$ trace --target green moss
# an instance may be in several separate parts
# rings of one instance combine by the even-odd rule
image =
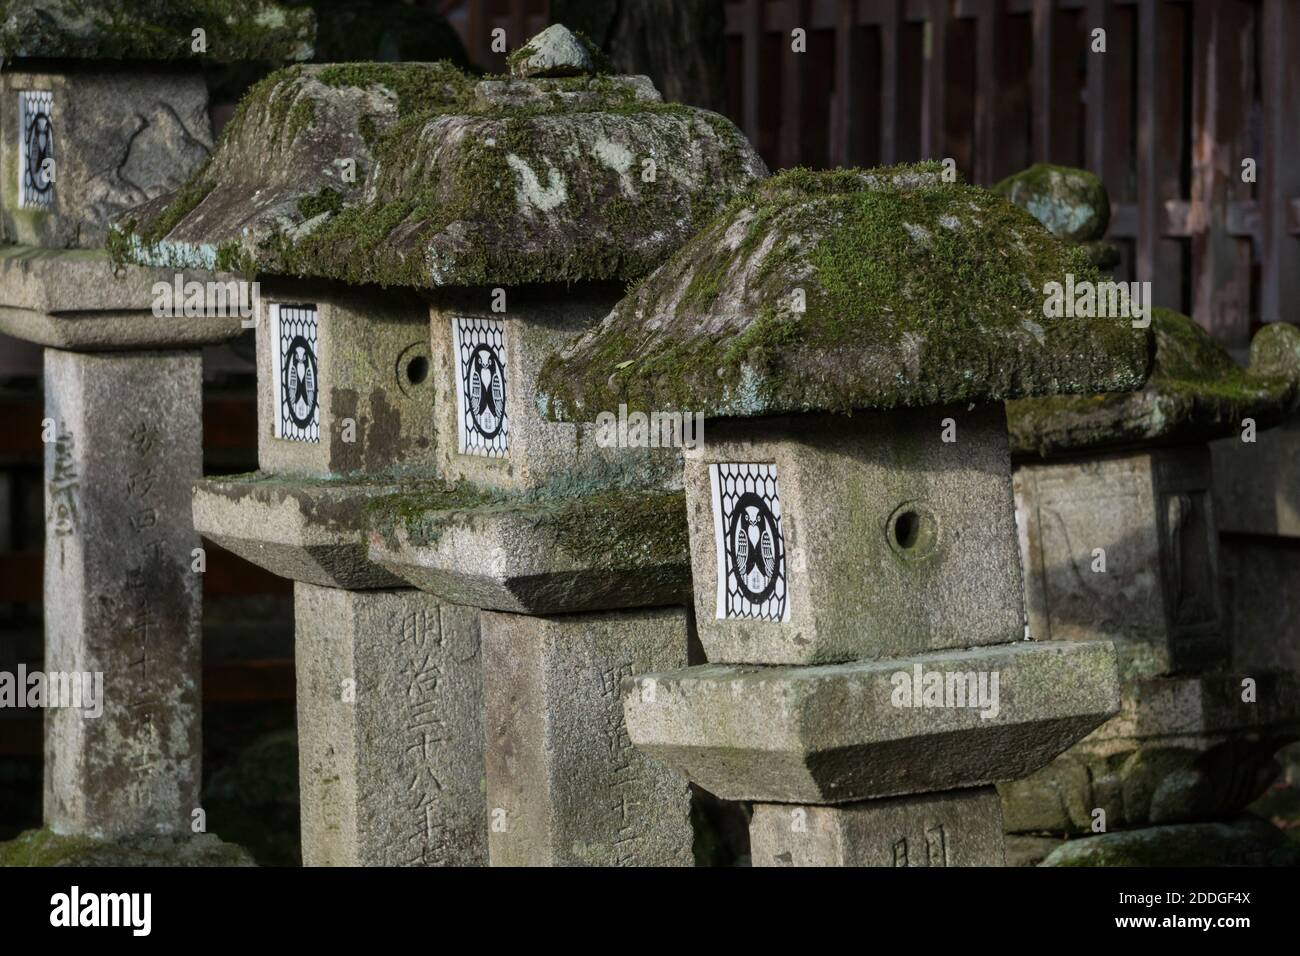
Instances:
[[[325,86],[367,88],[382,87],[392,92],[396,97],[399,116],[446,108],[466,108],[472,97],[474,80],[452,63],[443,61],[432,63],[346,63],[327,66],[315,75]]]
[[[1189,317],[1158,306],[1150,311],[1155,350],[1152,372],[1144,388],[1136,393],[1046,397],[1007,402],[1008,424],[1013,454],[1043,456],[1084,450],[1208,440],[1237,431],[1243,418],[1254,417],[1261,428],[1274,421],[1288,409],[1300,390],[1296,375],[1264,374],[1243,370],[1213,338]]]
[[[285,143],[317,121],[315,99],[303,90],[310,76],[327,86],[386,90],[396,99],[398,118],[385,129],[364,113],[357,121],[357,132],[373,156],[364,190],[328,194],[313,180],[311,194],[290,198],[304,220],[328,211],[333,215],[305,235],[274,222],[254,245],[243,239],[238,266],[271,273],[323,277],[358,283],[415,287],[638,279],[653,269],[673,242],[663,234],[670,228],[680,239],[708,221],[741,184],[751,181],[757,162],[741,134],[723,118],[679,105],[637,100],[633,86],[605,75],[539,79],[526,84],[534,92],[517,106],[509,92],[478,97],[473,80],[449,64],[373,64],[283,69],[252,88],[223,136],[214,167],[191,180],[160,215],[121,227],[126,236],[113,243],[124,259],[147,262],[195,202],[264,142]],[[586,113],[655,123],[653,139],[647,134],[630,170],[622,175],[591,154],[575,123],[559,124],[550,117]],[[522,161],[545,189],[564,177],[565,201],[560,210],[540,212],[522,207]],[[709,140],[711,174],[698,184],[685,179],[663,159],[699,151],[701,138]],[[448,148],[437,127],[456,118],[474,120],[473,131]],[[650,154],[660,159],[660,177],[645,183],[639,163]],[[639,124],[622,123],[612,139],[626,148],[623,131]]]
[[[0,5],[0,55],[6,60],[18,58],[160,61],[189,60],[220,63],[246,61],[271,63],[310,58],[316,20],[312,8],[258,0],[114,0],[111,4],[93,0],[5,0]],[[192,31],[201,27],[206,33],[206,50],[194,50]]]
[[[316,103],[308,97],[299,97],[294,103],[290,111],[286,130],[289,138],[293,139],[302,131],[310,127],[315,118]]]
[[[68,866],[86,867],[127,866],[251,866],[251,860],[245,851],[235,845],[221,842],[215,835],[207,834],[190,837],[143,837],[113,842],[96,840],[85,837],[58,835],[47,829],[26,831],[11,841],[0,842],[0,867],[45,867]]]
[[[324,187],[312,196],[304,197],[298,201],[297,207],[304,220],[309,220],[324,213],[337,214],[343,205],[343,194],[330,187]]]
[[[537,52],[536,48],[527,43],[507,54],[506,61],[512,73],[517,66]]]
[[[437,483],[400,493],[372,498],[364,507],[364,514],[369,528],[376,533],[393,549],[398,545],[397,535],[399,530],[415,545],[425,544],[436,537],[438,524],[443,515],[506,501],[506,493],[482,489],[467,483],[450,484]]]
[[[377,144],[379,137],[379,132],[372,117],[368,115],[363,115],[358,122],[358,130],[365,144],[373,150]]]
[[[1020,388],[1027,372],[1014,343],[1026,327],[1051,327],[1052,347],[1041,355],[1052,367],[1030,370],[1063,391],[1078,391],[1095,376],[1106,378],[1111,357],[1140,351],[1142,335],[1117,322],[1053,324],[1043,317],[1043,286],[1072,272],[1077,282],[1101,279],[1084,254],[1053,240],[1030,215],[984,190],[943,181],[941,164],[930,163],[873,170],[787,171],[736,199],[665,267],[637,288],[572,362],[549,361],[538,384],[554,415],[582,408],[707,409],[730,414],[802,410],[811,407],[835,409],[959,401],[982,386],[1005,393]],[[924,344],[914,379],[904,383],[859,377],[842,357],[876,345],[903,351],[910,341]],[[713,318],[722,291],[740,310],[723,324]],[[1077,367],[1079,357],[1092,354],[1101,368]],[[668,327],[645,321],[653,315],[667,320]],[[803,312],[794,304],[803,292]],[[992,357],[1001,348],[1007,361]]]

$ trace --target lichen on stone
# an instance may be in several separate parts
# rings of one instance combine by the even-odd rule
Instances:
[[[925,163],[868,170],[788,171],[758,185],[732,203],[672,258],[628,294],[602,324],[547,361],[539,376],[539,411],[555,419],[578,420],[625,403],[631,411],[678,410],[728,417],[995,401],[1018,396],[1137,388],[1146,377],[1148,337],[1127,318],[1049,319],[1043,315],[1045,284],[1073,274],[1077,281],[1100,279],[1083,252],[1058,242],[1033,217],[990,192],[946,179],[940,163]]]
[[[129,211],[109,235],[108,248],[117,261],[174,267],[224,268],[256,272],[264,247],[275,248],[322,215],[337,215],[349,197],[357,197],[374,162],[373,144],[406,113],[468,100],[472,86],[468,77],[449,63],[426,64],[366,64],[296,65],[273,73],[249,89],[224,131],[211,158],[179,190]]]
[[[204,172],[172,197],[138,209],[120,222],[111,248],[124,261],[177,266],[210,264],[223,247],[251,271],[413,287],[639,279],[767,170],[738,129],[718,115],[661,101],[645,78],[598,75],[516,80],[492,77],[477,83],[448,64],[348,64],[281,71],[250,91]],[[357,180],[347,186],[320,155],[355,158]],[[341,198],[325,208],[317,199],[327,187]]]
[[[1211,440],[1240,430],[1244,419],[1253,418],[1260,429],[1274,424],[1300,404],[1300,329],[1281,323],[1263,328],[1254,339],[1250,369],[1243,369],[1192,319],[1173,310],[1152,308],[1155,353],[1151,377],[1139,392],[1024,399],[1006,403],[1012,454],[1021,457],[1051,457],[1146,445],[1173,444]]]
[[[1110,205],[1106,189],[1098,177],[1086,170],[1040,163],[1032,166],[997,183],[992,189],[1027,211],[1045,225],[1054,235],[1063,240],[1082,243],[1101,239],[1109,223]]]
[[[312,7],[263,0],[27,0],[0,0],[0,57],[6,61],[25,58],[154,61],[188,60],[213,63],[302,61],[312,57],[316,23]],[[203,50],[195,49],[193,31],[200,28],[205,32]]]

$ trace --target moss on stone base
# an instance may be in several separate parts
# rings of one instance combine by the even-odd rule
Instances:
[[[239,846],[223,842],[214,834],[202,834],[191,837],[145,837],[113,842],[75,836],[61,836],[47,829],[25,831],[14,839],[0,844],[0,867],[46,867],[65,866],[88,867],[195,867],[199,866],[240,867],[254,865],[251,857]]]

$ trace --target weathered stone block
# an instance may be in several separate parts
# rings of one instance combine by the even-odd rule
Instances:
[[[1300,538],[1285,538],[1256,535],[1225,534],[1220,537],[1220,552],[1224,585],[1224,599],[1231,626],[1232,667],[1247,674],[1261,668],[1280,668],[1300,674]]]
[[[869,658],[889,658],[947,648],[1003,643],[1023,635],[1023,598],[1002,406],[988,405],[973,410],[938,409],[709,423],[702,447],[687,452],[686,483],[697,621],[701,640],[710,662],[820,663]],[[942,441],[945,419],[955,420],[957,441]]]
[[[623,686],[627,730],[635,746],[723,799],[828,804],[973,786],[1020,777],[1039,768],[1101,723],[1119,708],[1114,649],[1107,643],[1023,643],[941,652],[905,659],[804,667],[697,666],[670,672],[645,672]]]
[[[422,494],[407,490],[371,505],[370,560],[404,580],[447,601],[489,609],[532,614],[548,614],[687,603],[691,596],[691,581],[684,499],[682,492],[616,491],[587,495],[488,498],[480,506],[464,508],[463,494]]]
[[[427,471],[434,462],[434,439],[429,412],[432,390],[430,379],[428,309],[416,296],[391,291],[378,294],[282,283],[264,288],[257,326],[259,468],[270,473],[287,473],[323,477],[364,473]]]
[[[1093,459],[1018,467],[1014,474],[1030,634],[1040,640],[1115,640],[1123,676],[1159,675],[1198,669],[1227,661],[1227,628],[1222,614],[1217,559],[1217,534],[1210,492],[1209,454],[1204,445],[1148,450]]]
[[[79,710],[58,707],[46,713],[45,822],[55,833],[107,838],[136,834],[190,833],[191,813],[200,806],[200,576],[192,569],[193,551],[200,544],[189,519],[189,483],[201,470],[201,361],[198,352],[118,355],[45,351],[45,406],[57,429],[55,441],[45,445],[46,513],[45,592],[46,672],[103,674],[103,716],[88,718]]]
[[[553,290],[543,294],[510,288],[505,313],[491,311],[491,290],[480,290],[473,295],[444,293],[431,311],[434,378],[434,415],[439,471],[448,481],[469,480],[486,487],[517,490],[551,487],[580,491],[592,486],[630,484],[642,487],[680,487],[680,446],[661,443],[644,447],[618,447],[616,440],[605,441],[596,422],[553,424],[540,416],[533,398],[538,371],[545,358],[580,332],[598,323],[616,300],[617,292],[568,290],[558,300]]]
[[[1257,432],[1255,442],[1243,442],[1239,434],[1212,443],[1215,512],[1220,530],[1224,531],[1300,538],[1300,416],[1275,429]]]
[[[365,506],[376,497],[396,493],[401,486],[390,480],[358,478],[332,481],[258,473],[198,480],[193,484],[193,512],[195,527],[203,536],[243,558],[284,578],[329,587],[360,589],[400,587],[403,581],[367,558]]]
[[[303,860],[309,866],[374,865],[477,865],[486,863],[487,842],[483,779],[483,705],[478,610],[442,604],[416,590],[356,592],[296,583],[295,600]]]
[[[1001,812],[995,788],[986,787],[831,806],[802,806],[756,803],[750,827],[753,866],[1004,866],[1004,841]]]
[[[492,865],[692,865],[688,783],[634,749],[624,727],[619,683],[630,675],[654,668],[683,666],[687,659],[687,616],[683,609],[673,608],[544,618],[488,612],[482,614],[487,739],[486,746],[490,857]]]
[[[6,241],[60,248],[103,246],[110,221],[125,210],[178,187],[201,165],[213,147],[204,79],[200,73],[33,72],[22,68],[0,76],[0,175],[6,185],[0,205],[0,233]],[[46,159],[53,159],[53,181],[42,166]]]
[[[1282,746],[1300,736],[1300,678],[1291,673],[1259,671],[1250,675],[1255,681],[1255,702],[1243,701],[1243,675],[1220,674],[1135,680],[1124,683],[1120,713],[1045,767],[1025,778],[999,784],[1008,832],[1090,832],[1095,809],[1104,810],[1107,829],[1222,817],[1249,804],[1276,778],[1279,768],[1273,756]]]

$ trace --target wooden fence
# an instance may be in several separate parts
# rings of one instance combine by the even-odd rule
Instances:
[[[734,0],[727,5],[730,112],[773,165],[861,165],[950,156],[975,183],[989,184],[1035,161],[1087,167],[1102,177],[1113,199],[1110,236],[1126,250],[1121,275],[1152,282],[1156,302],[1189,311],[1223,343],[1240,347],[1248,340],[1252,321],[1300,320],[1300,122],[1300,3],[1288,0],[1042,0]],[[807,30],[807,55],[790,53],[791,30]],[[1257,182],[1243,182],[1243,161],[1253,161]],[[1105,30],[1105,52],[1093,51],[1096,29]]]

